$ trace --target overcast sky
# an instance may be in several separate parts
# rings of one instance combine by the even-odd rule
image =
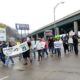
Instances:
[[[63,1],[65,2],[64,4],[60,4],[56,9],[56,20],[57,20],[67,15],[76,11],[80,9],[80,1],[78,0],[0,0],[0,22],[4,23],[8,25],[13,28],[15,28],[15,23],[20,23],[29,24],[30,26],[30,32],[32,32],[50,23],[54,21],[54,18],[53,9],[56,4]]]

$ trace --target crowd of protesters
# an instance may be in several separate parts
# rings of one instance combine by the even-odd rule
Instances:
[[[67,51],[69,53],[74,51],[77,56],[78,54],[78,36],[79,35],[75,34],[72,36],[67,35],[69,34],[65,34],[65,36],[57,37],[58,38],[53,37],[49,37],[49,38],[45,40],[44,38],[38,38],[36,41],[34,38],[30,39],[25,39],[21,42],[27,42],[29,48],[30,49],[25,52],[21,54],[20,53],[19,59],[21,59],[19,60],[24,59],[24,65],[27,65],[29,60],[30,63],[33,63],[31,62],[37,58],[37,56],[36,54],[38,53],[38,61],[40,61],[45,57],[45,53],[48,58],[49,55],[53,55],[51,56],[56,55],[59,57],[61,57],[61,46],[62,44],[63,43],[64,52],[66,55]],[[8,65],[11,60],[12,64],[14,64],[14,60],[13,60],[12,56],[10,56],[6,58],[6,57],[3,52],[3,48],[10,47],[14,46],[16,44],[11,44],[14,43],[9,40],[8,42],[3,42],[5,41],[1,42],[0,43],[0,58],[2,62],[4,65]],[[61,40],[62,42],[61,44]]]
[[[26,56],[26,60],[27,62],[27,57],[30,61],[31,62],[34,60],[32,59],[36,59],[36,55],[38,52],[38,61],[41,61],[46,55],[48,58],[49,55],[53,56],[54,55],[58,55],[56,56],[61,57],[61,48],[63,43],[63,45],[65,55],[68,51],[68,53],[72,52],[70,53],[75,52],[76,55],[78,55],[78,38],[77,34],[72,35],[74,36],[70,36],[67,34],[64,35],[66,36],[57,37],[59,38],[50,37],[46,40],[43,38],[39,38],[35,41],[33,37],[32,39],[27,41],[29,47],[29,51],[28,51],[24,53],[23,52],[24,61]],[[24,63],[27,64],[27,63],[28,62]]]

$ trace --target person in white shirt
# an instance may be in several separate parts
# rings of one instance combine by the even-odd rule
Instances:
[[[54,44],[55,55],[57,53],[58,53],[58,57],[62,56],[61,55],[61,41],[60,43],[59,39],[55,39]]]
[[[69,51],[72,52],[73,50],[73,40],[71,36],[69,36],[68,45],[69,43]]]
[[[40,38],[36,45],[36,48],[38,52],[38,60],[39,62],[41,58],[42,60],[43,55],[42,57],[43,51],[43,50],[45,47],[45,42],[41,41],[43,40],[41,39]]]

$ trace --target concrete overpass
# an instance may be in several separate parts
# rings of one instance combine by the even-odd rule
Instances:
[[[51,23],[47,25],[42,27],[42,28],[31,33],[29,36],[36,38],[41,37],[46,37],[44,32],[46,31],[44,30],[52,30],[53,31],[53,35],[55,35],[55,29],[58,28],[58,31],[60,34],[67,33],[71,30],[75,30],[73,31],[77,33],[78,31],[79,29],[80,31],[80,10],[78,11],[77,11],[71,14],[64,17],[63,18]]]

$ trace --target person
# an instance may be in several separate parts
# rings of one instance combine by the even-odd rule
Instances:
[[[76,34],[74,34],[72,38],[73,38],[73,42],[75,54],[78,55],[78,35]]]
[[[8,46],[4,43],[6,42],[0,42],[0,58],[4,66],[5,64],[5,59],[6,61],[5,56],[3,52],[3,48],[7,47]]]
[[[23,60],[22,59],[22,54],[19,54],[19,61]],[[21,41],[17,41],[17,42],[18,47],[21,43]]]
[[[48,45],[48,41],[43,38],[42,37],[42,42],[44,42],[45,46],[42,51],[42,55],[44,58],[44,54],[45,52],[48,58],[48,51],[47,53]]]
[[[64,36],[62,36],[63,46],[64,48],[64,52],[65,54],[67,50],[69,52],[68,44],[68,40],[69,38],[67,34]]]
[[[29,48],[28,55],[29,53],[28,57],[30,61],[31,64],[32,62],[31,51],[31,45],[32,47],[31,40],[28,40],[27,43]]]
[[[39,38],[36,44],[36,48],[38,52],[38,61],[42,60],[42,56],[43,58],[42,53],[43,53],[42,50],[43,52],[42,40],[40,39]]]
[[[14,61],[12,56],[11,55],[7,56],[7,58],[5,64],[5,65],[9,65],[9,62],[11,61],[13,65],[14,63]],[[10,41],[8,41],[8,43],[7,47],[12,47],[15,46],[11,44],[14,44]]]
[[[30,57],[30,54],[31,42],[32,41],[28,40],[26,41],[28,45],[28,48],[30,48],[26,51],[22,53],[25,63],[24,61],[24,65],[27,65],[28,63],[28,58],[31,63],[32,63],[32,61]],[[24,42],[26,40],[22,41]]]
[[[36,55],[35,50],[36,40],[35,42],[34,38],[32,38],[31,45],[33,55],[31,55],[35,57],[33,58],[36,59]]]
[[[61,55],[61,44],[59,40],[60,39],[55,39],[54,44],[55,55],[57,53],[58,53],[58,57],[62,56]]]
[[[54,42],[52,37],[51,36],[48,40],[49,52],[51,52],[53,56],[54,52],[53,54],[54,46],[53,42],[54,44]]]
[[[72,36],[69,36],[68,42],[69,46],[69,51],[72,52],[73,50],[73,41]]]

